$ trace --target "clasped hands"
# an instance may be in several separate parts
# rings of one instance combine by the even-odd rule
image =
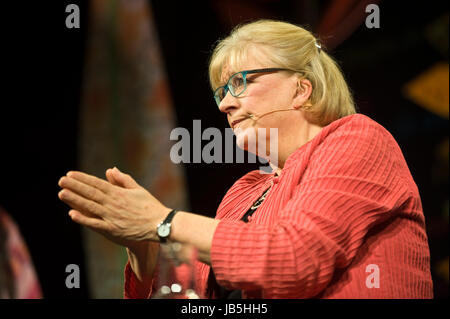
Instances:
[[[78,171],[72,171],[60,179],[58,184],[62,189],[58,194],[59,198],[73,209],[68,212],[73,221],[96,231],[117,244],[130,248],[144,241],[159,241],[156,231],[157,226],[167,215],[172,210],[161,203],[130,176],[121,172],[116,168],[106,170],[107,181]]]

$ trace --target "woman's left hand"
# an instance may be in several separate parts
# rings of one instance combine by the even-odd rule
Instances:
[[[114,242],[123,246],[131,247],[147,240],[159,241],[156,231],[157,224],[161,222],[172,209],[166,207],[141,186],[137,184],[131,176],[122,173],[117,169],[108,170],[107,174],[113,174],[113,179],[125,187],[116,186],[102,179],[81,172],[73,171],[61,178],[58,184],[62,189],[58,195],[60,199],[71,207],[69,214],[73,221],[97,231]]]

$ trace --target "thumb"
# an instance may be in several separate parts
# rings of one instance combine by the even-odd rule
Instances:
[[[113,172],[113,169],[107,169],[105,174],[108,181],[112,184],[116,186],[118,186],[123,187],[123,186],[119,184],[119,182],[115,180]]]
[[[117,186],[123,187],[128,189],[139,188],[140,186],[130,175],[122,173],[120,170],[115,167],[112,169],[107,170],[106,175],[107,178],[109,182]]]

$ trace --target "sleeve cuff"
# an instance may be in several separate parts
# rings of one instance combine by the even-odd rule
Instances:
[[[132,269],[129,260],[125,266],[124,275],[125,280],[124,285],[124,299],[149,299],[151,295],[152,291],[153,279],[150,286],[142,284],[136,276]]]

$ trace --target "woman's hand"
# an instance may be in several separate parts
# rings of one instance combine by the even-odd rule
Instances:
[[[106,175],[109,181],[114,182],[115,185],[94,176],[74,171],[61,178],[58,184],[63,189],[58,193],[59,198],[71,207],[69,214],[73,221],[97,231],[112,241],[120,245],[132,248],[142,245],[142,241],[159,241],[156,231],[157,224],[161,222],[171,210],[163,205],[147,191],[135,182],[131,176],[122,173],[115,167],[107,171]]]

